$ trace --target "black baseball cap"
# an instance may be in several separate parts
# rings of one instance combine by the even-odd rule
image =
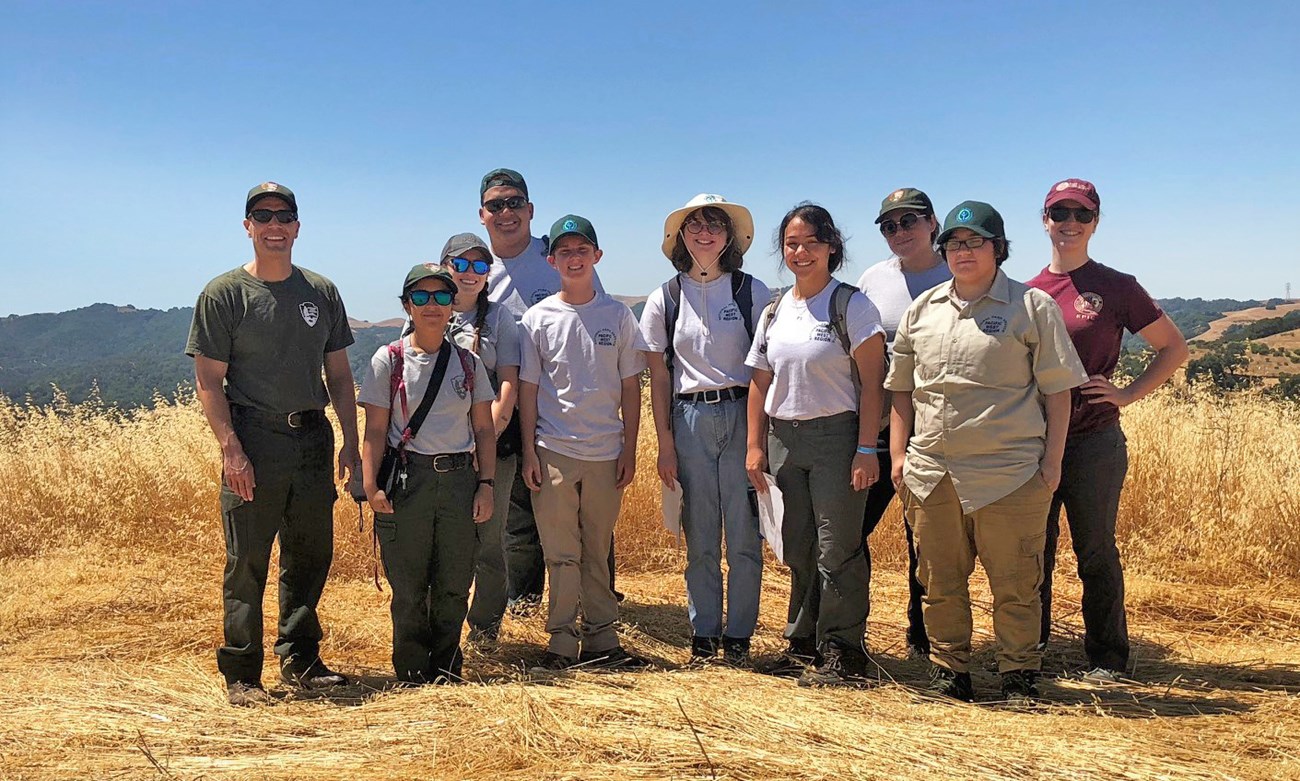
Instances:
[[[482,179],[480,189],[480,200],[488,189],[497,186],[506,186],[518,189],[528,199],[528,189],[524,177],[516,171],[508,168],[497,168],[487,173]]]
[[[275,196],[285,200],[293,211],[297,214],[298,208],[295,196],[291,189],[275,182],[268,181],[251,188],[247,193],[245,214],[247,218],[251,212],[256,201],[264,196]]]

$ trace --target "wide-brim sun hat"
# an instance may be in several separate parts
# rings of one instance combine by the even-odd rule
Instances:
[[[701,193],[692,198],[682,207],[670,213],[665,220],[662,247],[663,254],[671,260],[678,235],[687,216],[697,210],[707,207],[718,208],[727,214],[732,224],[732,234],[731,239],[742,254],[748,250],[752,244],[754,231],[752,215],[748,209],[742,205],[730,202],[720,195]]]

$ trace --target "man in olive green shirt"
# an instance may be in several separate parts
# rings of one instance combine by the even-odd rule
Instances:
[[[253,244],[255,259],[210,281],[197,300],[186,351],[195,361],[196,383],[200,404],[222,450],[221,506],[227,558],[223,581],[225,643],[216,654],[232,705],[250,705],[270,700],[262,686],[262,603],[273,540],[280,537],[279,620],[275,651],[281,658],[281,678],[293,686],[316,688],[347,683],[345,678],[326,667],[318,655],[322,633],[316,611],[333,555],[333,431],[323,411],[332,401],[344,437],[336,465],[339,478],[359,467],[354,384],[345,348],[354,342],[342,300],[330,280],[293,264],[290,252],[299,231],[296,197],[287,187],[268,181],[251,189],[246,197],[244,225]]]

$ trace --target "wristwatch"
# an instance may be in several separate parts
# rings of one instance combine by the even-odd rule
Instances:
[[[495,487],[495,482],[494,478],[480,478],[477,483],[481,485],[485,484],[491,487]]]

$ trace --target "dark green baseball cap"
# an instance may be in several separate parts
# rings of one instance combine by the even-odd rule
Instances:
[[[976,234],[990,239],[995,238],[1005,239],[1005,230],[1002,216],[988,203],[970,200],[959,204],[950,211],[944,221],[942,230],[936,240],[936,244],[943,244],[956,229],[967,228]]]
[[[934,213],[933,205],[929,197],[923,192],[915,188],[901,188],[892,192],[882,200],[880,211],[876,220],[877,224],[881,223],[888,212],[899,209],[915,209],[930,214]]]
[[[488,189],[497,186],[507,186],[520,190],[524,197],[528,198],[528,189],[524,177],[517,171],[506,168],[497,168],[487,173],[481,180],[480,195],[480,200]]]
[[[589,220],[577,215],[570,214],[562,217],[554,223],[549,232],[549,245],[552,253],[558,240],[566,235],[578,235],[583,237],[595,247],[599,249],[596,231]]]
[[[407,275],[404,283],[402,292],[403,296],[413,287],[422,280],[430,278],[437,279],[443,283],[446,288],[454,294],[459,294],[459,289],[450,272],[437,264],[429,263],[423,263],[414,265]]]
[[[255,186],[249,190],[246,199],[245,217],[248,217],[251,212],[256,201],[265,196],[276,196],[286,201],[295,214],[298,210],[295,194],[286,186],[273,182],[268,181]]]

